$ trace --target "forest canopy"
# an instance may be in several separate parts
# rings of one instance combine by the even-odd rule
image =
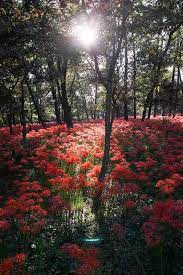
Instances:
[[[69,127],[73,125],[72,120],[94,119],[103,117],[105,110],[105,103],[106,87],[111,80],[111,105],[115,116],[128,119],[128,115],[132,116],[143,115],[143,119],[152,115],[166,114],[175,116],[176,113],[183,113],[182,76],[182,8],[181,1],[66,1],[20,1],[2,1],[0,6],[1,22],[0,39],[1,43],[0,50],[0,86],[1,90],[0,101],[0,125],[9,125],[19,123],[29,123],[38,122],[43,124],[47,121],[55,119],[58,123],[65,121]]]

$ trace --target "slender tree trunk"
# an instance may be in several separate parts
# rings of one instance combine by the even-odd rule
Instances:
[[[178,57],[177,55],[178,60],[178,64],[177,71],[178,71],[177,78],[176,88],[175,101],[173,113],[173,117],[175,117],[177,108],[178,98],[178,93],[180,88],[181,78],[180,67],[181,59],[182,51],[181,53],[182,47],[183,40],[181,40],[181,43],[179,39],[178,39],[177,47],[177,51]],[[180,36],[180,31],[179,34]]]
[[[181,102],[180,105],[181,103],[180,107],[181,111],[181,116],[183,116],[183,84],[182,80],[181,75],[180,73],[180,77],[181,91]]]
[[[9,114],[7,116],[8,123],[10,131],[10,134],[13,134],[13,130],[12,121],[12,115],[11,104],[9,107]]]
[[[86,99],[84,95],[82,97],[83,105],[85,112],[87,120],[89,120],[89,116],[88,113]]]
[[[154,86],[149,92],[145,101],[144,106],[143,112],[142,115],[142,121],[144,121],[146,117],[147,109],[148,108],[151,96],[152,92],[153,94],[154,88]]]
[[[154,104],[154,112],[153,116],[156,117],[157,116],[158,104],[158,94],[156,89],[155,93]]]
[[[125,66],[124,81],[125,98],[124,105],[124,119],[127,120],[128,120],[128,50],[127,45],[128,47],[127,42],[128,44],[127,37],[127,30],[125,33],[125,40],[124,38],[125,46]]]
[[[163,118],[165,115],[165,106],[163,106],[162,113]]]
[[[67,70],[68,60],[66,56],[64,56],[63,64],[62,65],[62,70],[61,67],[61,62],[59,57],[57,62],[58,68],[61,74],[61,82],[62,100],[62,107],[64,111],[64,121],[66,122],[67,128],[73,128],[73,123],[72,118],[71,107],[68,102],[67,93],[66,84]]]
[[[30,115],[30,123],[33,124],[33,114],[32,106],[31,102],[32,104],[31,97],[29,97],[29,101]]]
[[[97,109],[98,95],[98,77],[96,73],[96,78],[95,89],[95,93],[94,108],[94,121],[96,119],[97,115]]]
[[[173,108],[173,104],[172,106],[173,102],[173,98],[174,96],[173,91],[172,89],[172,94],[170,96],[169,101],[168,116],[171,117]],[[175,66],[173,66],[172,77],[171,81],[172,83],[172,87],[174,87],[175,81],[174,83],[175,77]]]
[[[7,121],[5,117],[1,108],[0,109],[1,115],[3,123],[3,125],[6,125],[7,123]]]
[[[181,95],[181,116],[183,116],[183,87],[181,91],[182,92]]]
[[[56,118],[56,121],[59,125],[61,122],[60,110],[59,108],[57,96],[55,86],[54,88],[54,84],[52,81],[51,85],[51,89],[52,95],[54,102],[54,106]]]
[[[25,147],[26,143],[26,124],[25,111],[24,107],[25,103],[25,96],[23,82],[21,82],[21,116],[22,132],[22,142]]]
[[[12,117],[12,122],[15,127],[16,125],[16,121],[15,114],[15,110],[13,110]]]
[[[134,119],[136,119],[136,114],[137,116],[136,111],[136,75],[137,71],[136,66],[136,57],[135,46],[135,42],[133,39],[133,109]]]
[[[156,89],[159,82],[160,71],[161,67],[161,63],[160,62],[156,68],[156,66],[155,64],[152,72],[152,86],[150,90],[147,95],[147,97],[144,104],[144,109],[142,115],[142,121],[144,121],[146,117],[148,107],[150,107],[149,110],[148,114],[148,118],[150,118],[151,111],[152,107],[152,103],[155,89]]]
[[[175,117],[177,108],[178,96],[179,87],[180,73],[180,68],[178,64],[178,68],[177,83],[176,88],[175,101],[173,113],[173,117]]]
[[[112,82],[113,81],[109,80],[106,97],[105,116],[105,136],[104,155],[102,161],[102,165],[100,173],[98,179],[101,184],[104,180],[108,169],[109,161],[110,145],[110,141],[112,125],[113,120],[112,119],[111,105],[112,103]],[[103,223],[103,219],[102,204],[101,200],[102,190],[99,190],[93,199],[93,211],[94,211],[97,222],[99,225],[100,228]]]
[[[26,84],[28,88],[29,93],[31,97],[33,103],[37,114],[39,123],[42,123],[40,124],[44,125],[44,120],[42,116],[41,107],[39,104],[39,103],[33,92],[33,91],[30,85],[26,79]]]
[[[152,107],[153,103],[153,99],[154,93],[152,93],[150,98],[149,105],[148,115],[148,119],[150,119],[151,115]]]
[[[49,79],[51,87],[51,91],[54,102],[54,107],[56,119],[56,121],[59,125],[61,122],[61,118],[60,113],[59,104],[56,91],[55,86],[55,75],[54,77],[55,70],[54,66],[53,59],[54,58],[50,57],[47,59],[49,71]]]
[[[105,115],[105,141],[104,152],[104,156],[103,158],[101,171],[99,177],[99,181],[103,181],[107,172],[107,170],[109,162],[110,141],[110,139],[112,126],[111,119],[111,115],[112,93],[112,82],[110,79],[108,86],[106,97]]]

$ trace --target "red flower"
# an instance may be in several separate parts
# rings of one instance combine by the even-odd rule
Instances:
[[[8,221],[4,220],[1,220],[0,223],[0,231],[4,231],[8,230],[11,226],[11,225]]]
[[[80,249],[80,247],[78,245],[74,244],[66,243],[68,244],[65,244],[61,247],[62,251],[66,252],[67,253],[73,258],[80,259],[82,258],[84,253],[82,249]]]
[[[3,275],[9,275],[11,270],[13,269],[14,259],[12,258],[8,258],[4,260],[0,265],[0,274]]]
[[[25,262],[27,256],[25,255],[27,254],[21,253],[18,254],[17,253],[14,260],[16,264],[17,262],[20,266],[21,265]]]
[[[41,195],[46,198],[47,198],[51,195],[51,191],[47,189],[43,191],[42,190]]]
[[[159,180],[156,185],[156,187],[160,188],[161,191],[165,193],[169,193],[167,194],[173,193],[175,189],[177,186],[176,182],[174,180],[170,179],[166,179],[164,180]]]
[[[137,184],[131,183],[127,183],[124,188],[123,191],[125,193],[137,193],[139,189],[139,186]]]
[[[136,202],[132,200],[127,200],[129,201],[126,201],[123,205],[124,208],[128,209],[132,209],[136,206]]]

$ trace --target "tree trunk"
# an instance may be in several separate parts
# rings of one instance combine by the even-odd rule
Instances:
[[[108,87],[106,97],[105,115],[105,141],[104,152],[104,156],[103,158],[101,171],[99,177],[99,181],[103,181],[107,172],[107,170],[109,162],[110,141],[110,139],[112,126],[111,119],[111,114],[112,92],[112,81],[110,81]]]
[[[30,85],[26,79],[26,84],[28,88],[29,92],[30,95],[36,111],[38,118],[39,124],[40,122],[43,126],[44,124],[44,120],[42,116],[41,108],[37,99],[34,94]]]
[[[148,119],[150,119],[151,115],[152,107],[153,103],[153,99],[154,93],[152,93],[150,98],[149,105],[148,115]]]
[[[83,105],[85,112],[87,120],[89,120],[89,117],[87,107],[86,100],[85,96],[81,97],[83,98]]]
[[[135,42],[133,39],[133,101],[134,99],[133,104],[133,109],[134,119],[136,119],[136,114],[137,116],[136,111],[136,72],[137,74],[136,70],[137,72],[136,67],[136,57],[135,46]]]
[[[178,96],[179,87],[180,75],[180,68],[178,64],[178,68],[177,83],[176,88],[175,101],[173,113],[173,117],[175,117],[177,108]]]
[[[173,94],[174,90],[175,81],[174,83],[175,77],[175,70],[176,70],[175,66],[173,66],[172,77],[172,79],[171,80],[173,89],[172,90],[172,94],[170,96],[169,101],[168,116],[171,117],[173,109],[173,105],[174,93]]]
[[[158,104],[158,97],[157,99],[158,95],[157,90],[155,92],[154,105],[154,112],[153,116],[156,117],[157,116]]]
[[[180,105],[181,103],[180,108],[181,112],[181,116],[183,116],[183,84],[181,76],[181,75],[180,73],[180,77],[181,91],[181,101]]]
[[[21,82],[21,116],[22,132],[22,142],[25,147],[26,143],[26,124],[25,111],[24,107],[25,103],[25,96],[23,82]]]
[[[112,82],[110,79],[109,82],[106,95],[105,117],[105,136],[104,155],[102,161],[102,165],[100,173],[98,179],[101,184],[104,180],[108,169],[109,162],[110,144],[110,140],[112,125],[112,114],[111,110],[112,98]],[[101,200],[102,190],[99,190],[95,196],[93,200],[93,210],[95,214],[99,227],[103,222],[103,215],[101,207],[102,205]]]
[[[183,87],[181,91],[182,92],[181,97],[181,116],[183,116]]]
[[[142,115],[142,121],[144,121],[146,117],[147,110],[150,100],[152,92],[153,94],[154,88],[152,88],[149,92],[145,101],[144,105],[144,109]]]
[[[53,60],[52,56],[51,58],[50,56],[47,60],[48,66],[49,79],[51,87],[52,96],[54,101],[54,105],[56,120],[56,121],[59,125],[61,122],[61,118],[60,113],[59,104],[56,91],[55,86],[55,74],[54,76],[55,70]]]
[[[56,92],[53,81],[51,84],[51,88],[52,96],[54,101],[54,105],[56,120],[56,121],[59,125],[61,122],[60,110],[59,108],[57,96]]]
[[[62,98],[62,102],[61,102],[63,110],[64,110],[64,121],[66,122],[67,128],[73,128],[73,123],[72,118],[71,107],[68,102],[67,93],[66,84],[67,70],[68,60],[66,56],[64,56],[63,64],[62,65],[62,70],[61,67],[61,62],[59,57],[57,61],[58,68],[61,74],[61,84]]]
[[[124,38],[125,46],[125,66],[124,81],[124,88],[125,94],[124,109],[124,118],[127,122],[128,118],[128,55],[127,40],[127,31],[125,31],[125,40]]]
[[[173,115],[174,118],[176,114],[177,105],[178,101],[178,93],[180,88],[181,80],[181,76],[180,67],[181,59],[182,51],[181,53],[182,47],[183,40],[182,39],[180,43],[180,40],[178,40],[177,46],[178,60],[178,64],[177,69],[178,73],[177,78],[176,88],[175,101]],[[180,36],[180,31],[179,34]]]
[[[94,121],[96,119],[97,115],[97,108],[98,94],[98,78],[96,73],[96,78],[95,93],[94,108]]]
[[[29,97],[29,101],[30,115],[30,123],[33,124],[33,117],[32,104],[31,105],[32,101],[31,103],[31,97]]]
[[[9,110],[9,114],[7,116],[8,123],[10,131],[10,134],[13,134],[12,118],[12,107],[10,103]]]
[[[3,125],[6,125],[7,123],[7,121],[5,117],[1,108],[0,109],[1,115],[3,123]]]

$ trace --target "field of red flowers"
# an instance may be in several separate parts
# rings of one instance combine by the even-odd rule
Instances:
[[[182,198],[183,168],[183,118],[178,117],[173,119],[156,119],[143,122],[139,120],[130,120],[126,122],[121,119],[114,121],[111,141],[110,170],[104,182],[100,183],[98,179],[103,154],[104,132],[104,122],[100,121],[75,124],[73,130],[67,130],[64,125],[54,125],[43,129],[38,125],[34,125],[27,135],[27,146],[23,146],[21,140],[21,130],[17,125],[14,129],[14,135],[10,135],[8,128],[1,128],[0,134],[0,274],[4,275],[13,274],[117,274],[182,274],[183,270],[182,260],[183,256],[183,202]],[[103,221],[102,229],[98,227],[92,208],[93,199],[99,191],[102,195],[100,196]]]

